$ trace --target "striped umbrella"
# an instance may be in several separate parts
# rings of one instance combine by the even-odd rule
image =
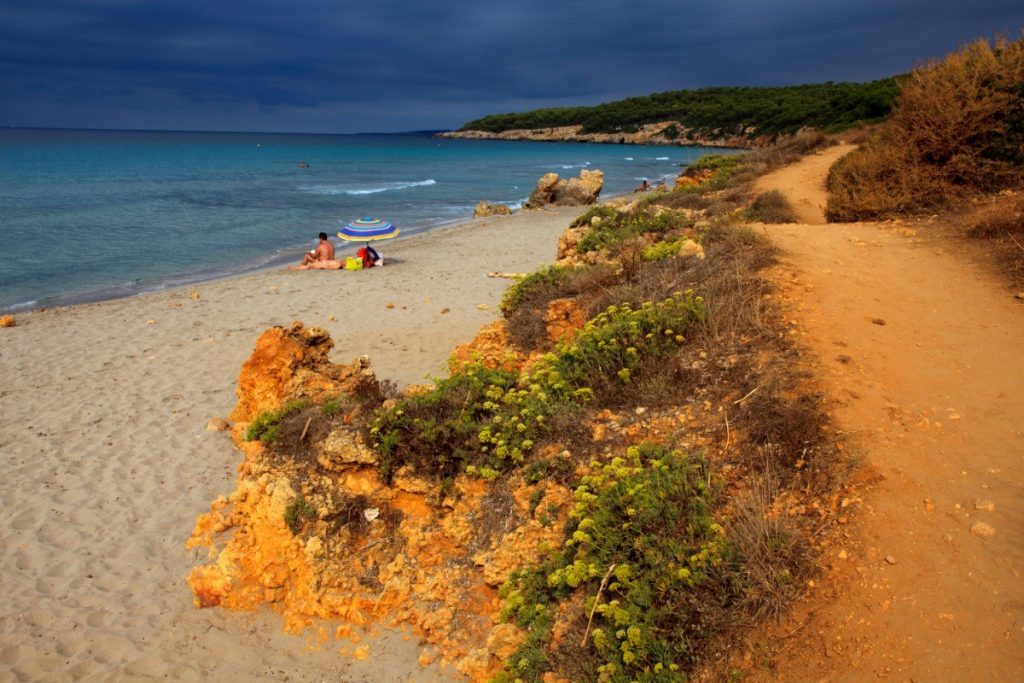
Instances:
[[[398,235],[399,229],[391,223],[379,219],[364,217],[343,225],[341,231],[337,233],[340,238],[349,241],[361,241],[368,242],[374,240],[390,239]]]

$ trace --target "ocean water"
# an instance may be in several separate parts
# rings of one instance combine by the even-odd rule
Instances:
[[[320,230],[334,236],[343,222],[365,216],[381,217],[398,225],[403,236],[470,218],[476,202],[482,199],[520,207],[542,174],[578,175],[581,167],[605,172],[605,196],[629,192],[644,179],[651,181],[678,174],[680,166],[715,150],[676,147],[444,140],[422,135],[314,135],[38,130],[0,129],[0,311],[13,311],[119,297],[217,278],[296,261],[302,252],[313,247]],[[344,254],[347,245],[335,239]]]

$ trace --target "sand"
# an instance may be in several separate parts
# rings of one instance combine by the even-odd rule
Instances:
[[[367,353],[378,375],[404,385],[443,373],[449,352],[498,315],[499,297],[510,281],[486,277],[489,271],[524,272],[553,261],[557,236],[581,210],[565,208],[487,218],[382,245],[389,266],[362,272],[276,270],[138,297],[17,315],[17,327],[0,330],[0,498],[4,516],[0,529],[0,682],[38,680],[317,680],[401,681],[452,678],[451,670],[419,669],[417,639],[390,630],[368,638],[369,656],[361,662],[338,652],[349,643],[331,642],[317,648],[312,635],[282,635],[280,619],[268,610],[257,614],[195,609],[185,579],[192,562],[183,545],[196,517],[215,496],[230,493],[240,457],[225,433],[206,430],[210,418],[227,415],[234,405],[237,373],[263,329],[297,320],[326,328],[337,342],[331,358],[341,363]]]

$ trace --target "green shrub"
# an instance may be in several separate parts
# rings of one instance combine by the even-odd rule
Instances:
[[[615,207],[603,204],[598,204],[593,206],[580,216],[575,219],[570,225],[570,227],[579,227],[591,224],[592,219],[596,217],[603,221],[613,219],[619,214]]]
[[[540,359],[528,373],[474,364],[448,378],[437,381],[434,390],[405,399],[375,415],[370,431],[381,458],[381,473],[387,481],[402,464],[411,463],[423,474],[443,478],[453,476],[463,470],[488,478],[496,477],[502,470],[519,465],[539,440],[549,435],[554,419],[576,410],[593,398],[615,394],[632,381],[633,376],[647,365],[655,364],[679,348],[688,327],[705,316],[701,297],[678,294],[658,303],[648,302],[634,311],[629,305],[613,306],[590,321],[571,344],[565,344]]]
[[[507,318],[513,314],[520,303],[536,290],[545,287],[554,289],[563,284],[569,277],[574,269],[556,265],[544,266],[520,279],[507,289],[502,298],[501,307],[503,315]]]
[[[569,344],[560,346],[555,354],[549,354],[546,358],[550,367],[562,380],[575,387],[590,387],[599,399],[617,392],[647,366],[654,365],[676,352],[685,340],[685,334],[691,326],[703,320],[706,315],[703,298],[687,294],[678,293],[658,303],[648,301],[635,309],[628,304],[614,305],[588,322],[581,333]]]
[[[286,507],[284,514],[284,520],[293,535],[297,535],[301,530],[305,520],[312,520],[316,514],[316,510],[305,499],[300,496]]]
[[[662,233],[675,229],[693,226],[693,218],[668,210],[657,213],[650,213],[642,209],[628,213],[619,213],[611,219],[605,220],[587,232],[580,241],[577,248],[582,253],[608,249],[612,250],[627,240],[641,235],[653,233]]]
[[[515,572],[499,591],[505,601],[500,617],[527,629],[527,639],[509,659],[495,681],[538,681],[547,664],[545,652],[558,603],[577,590],[585,591],[584,614],[594,614],[587,653],[598,660],[601,681],[685,681],[684,670],[692,665],[696,640],[705,635],[710,605],[705,605],[708,584],[726,561],[728,548],[722,528],[712,520],[711,511],[717,489],[703,459],[658,446],[631,447],[625,457],[618,457],[583,480],[575,492],[575,507],[571,510],[564,547],[537,566]],[[731,599],[732,595],[717,595],[717,603]]]
[[[275,442],[279,435],[281,421],[288,416],[304,409],[310,404],[307,400],[299,399],[287,403],[282,409],[263,413],[256,417],[248,426],[245,437],[246,441],[259,440],[267,444]]]
[[[644,249],[641,256],[644,261],[657,261],[673,257],[678,255],[682,242],[679,240],[661,242]]]
[[[342,401],[339,399],[332,399],[325,401],[321,408],[322,414],[326,417],[334,417],[340,414],[342,410]]]

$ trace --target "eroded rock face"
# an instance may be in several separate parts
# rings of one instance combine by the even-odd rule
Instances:
[[[328,354],[335,344],[324,329],[316,327],[307,328],[300,322],[295,322],[289,328],[277,327],[270,328],[259,337],[254,350],[240,372],[237,391],[239,401],[229,418],[231,422],[248,422],[262,413],[278,409],[289,400],[303,398],[318,400],[343,393],[351,393],[376,385],[377,380],[369,368],[369,361],[365,356],[348,365],[338,365],[328,361]]]
[[[484,201],[479,201],[474,210],[474,217],[484,217],[496,215],[507,215],[513,213],[507,205],[491,203]]]
[[[199,516],[186,547],[210,549],[206,561],[193,569],[188,579],[196,606],[250,610],[266,604],[282,614],[288,631],[302,630],[319,618],[339,620],[336,636],[343,637],[350,626],[371,623],[408,624],[414,632],[439,649],[441,657],[474,680],[487,680],[523,637],[515,626],[494,627],[500,603],[496,587],[515,569],[539,558],[543,548],[557,544],[572,497],[568,489],[556,483],[528,484],[519,476],[505,482],[500,492],[489,482],[461,474],[447,487],[404,466],[387,486],[378,475],[376,454],[343,412],[331,427],[312,431],[309,441],[293,440],[291,447],[244,441],[239,428],[232,433],[244,454],[235,491],[212,502],[209,511]],[[241,372],[235,419],[245,420],[299,397],[327,396],[353,404],[357,392],[377,382],[365,358],[348,365],[333,365],[326,356],[333,344],[327,334],[295,324],[288,328],[272,328],[263,334]],[[544,505],[531,513],[530,499],[539,494]],[[499,521],[489,511],[496,508],[503,510]],[[315,417],[322,413],[314,406],[308,413]]]
[[[710,169],[697,169],[695,170],[687,169],[675,178],[675,188],[680,188],[694,186],[698,186],[704,183],[714,175],[714,171]]]
[[[504,320],[498,320],[484,326],[472,341],[458,346],[449,358],[448,365],[451,372],[458,372],[471,363],[480,363],[489,368],[502,368],[510,370],[522,367],[526,359],[524,355],[514,350],[511,346],[508,338]]]
[[[576,206],[592,204],[596,202],[603,187],[603,171],[582,169],[579,178],[560,179],[557,173],[548,173],[541,177],[525,206],[529,209],[542,208],[549,205],[564,206]]]
[[[580,306],[575,299],[557,299],[550,302],[547,309],[545,318],[548,341],[554,344],[570,340],[578,330],[582,329],[587,320],[586,313]]]

